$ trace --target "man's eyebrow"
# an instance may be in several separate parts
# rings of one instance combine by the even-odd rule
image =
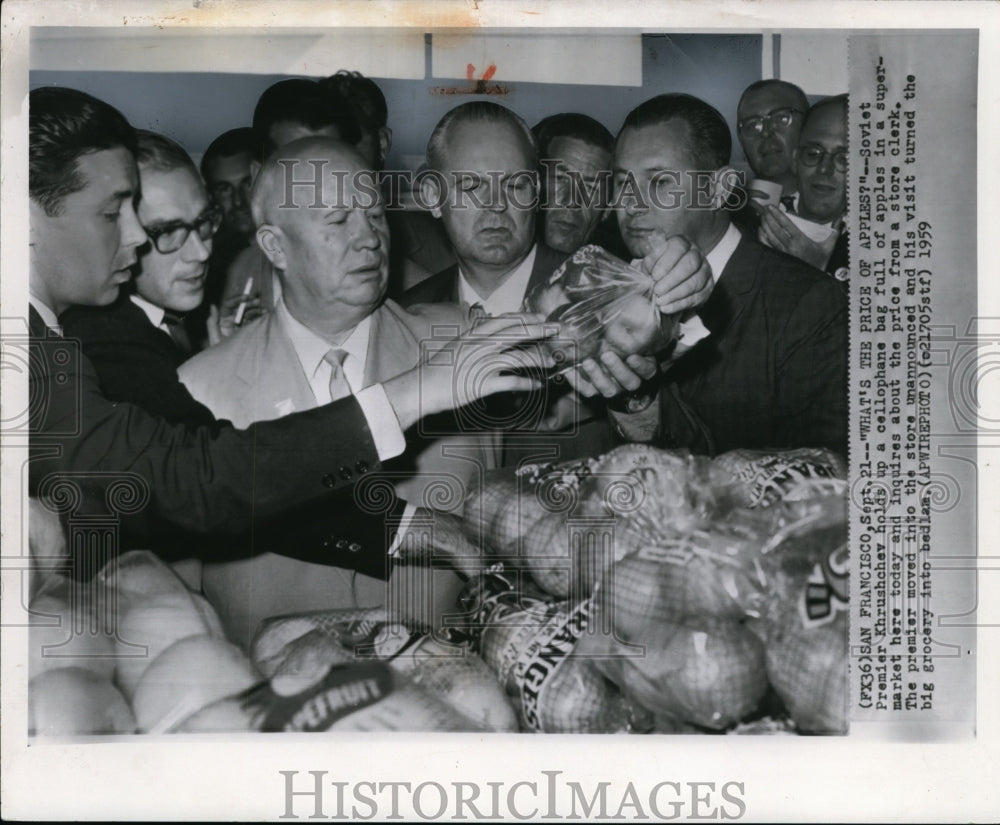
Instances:
[[[106,198],[106,202],[117,201],[122,201],[132,199],[136,194],[135,190],[129,189],[117,191],[111,194]]]

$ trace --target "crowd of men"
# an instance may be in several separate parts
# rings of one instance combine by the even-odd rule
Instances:
[[[109,479],[125,472],[142,487],[149,503],[122,518],[121,547],[152,547],[168,558],[197,558],[196,581],[221,613],[229,636],[245,645],[263,617],[308,609],[378,603],[419,525],[434,512],[434,546],[462,569],[470,549],[443,513],[458,509],[467,484],[482,470],[596,454],[624,440],[713,454],[737,448],[822,447],[847,452],[846,95],[810,102],[790,83],[766,79],[748,86],[735,113],[738,135],[754,177],[781,187],[776,203],[755,200],[732,169],[730,126],[721,112],[689,94],[660,94],[631,110],[616,135],[585,113],[552,114],[532,128],[510,108],[480,99],[454,107],[435,127],[407,209],[385,194],[384,165],[393,141],[386,101],[375,82],[356,73],[342,72],[324,80],[286,79],[262,93],[249,125],[224,132],[206,149],[198,169],[185,149],[165,135],[135,129],[109,104],[69,88],[41,87],[30,94],[31,332],[38,368],[32,371],[31,495],[43,497],[67,477],[81,488],[81,508],[106,509]],[[650,276],[659,313],[679,316],[695,338],[684,352],[601,353],[546,382],[554,364],[543,339],[559,335],[558,325],[524,312],[525,296],[588,242],[598,244]],[[388,479],[393,489],[373,506],[363,491],[370,478]]]

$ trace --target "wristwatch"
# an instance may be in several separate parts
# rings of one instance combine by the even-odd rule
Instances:
[[[656,397],[655,391],[643,387],[635,391],[621,394],[607,401],[607,407],[616,412],[628,414],[632,414],[644,411],[652,404]]]

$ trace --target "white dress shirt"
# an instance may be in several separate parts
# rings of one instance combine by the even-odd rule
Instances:
[[[481,296],[467,278],[459,266],[459,300],[469,305],[480,304],[488,315],[497,315],[520,311],[531,275],[538,245],[534,245],[525,258],[493,293],[487,297]]]
[[[156,305],[134,293],[129,296],[131,301],[144,312],[154,327],[170,335],[170,329],[164,320],[165,314],[165,309]]]
[[[57,316],[53,310],[39,298],[32,294],[29,294],[29,304],[37,312],[48,329],[61,336],[63,332]]]
[[[401,454],[405,449],[406,442],[397,418],[381,384],[362,387],[367,353],[370,317],[360,323],[340,348],[348,352],[343,367],[345,375],[368,423],[380,460],[385,461]],[[282,327],[292,344],[319,405],[330,402],[329,385],[331,365],[323,360],[332,345],[292,317],[283,301],[279,300],[275,308],[276,320]]]
[[[731,221],[725,233],[709,253],[704,254],[711,269],[713,284],[717,283],[725,267],[735,251],[741,239],[741,233]]]
[[[332,347],[347,353],[341,366],[352,393],[362,408],[372,433],[380,459],[386,460],[402,453],[405,448],[405,438],[380,383],[364,388],[364,378],[367,361],[372,318],[368,315],[354,328],[340,345],[334,346],[292,316],[281,298],[275,308],[276,320],[289,339],[309,383],[318,406],[331,402],[330,385],[332,366],[325,357]],[[390,554],[397,549],[416,510],[415,506],[407,503],[395,538],[389,550]],[[402,443],[398,450],[395,440],[391,444],[393,451],[385,457],[379,440],[397,437]],[[381,406],[382,401],[387,408],[390,419],[382,420],[387,413]],[[382,428],[395,430],[386,434]]]

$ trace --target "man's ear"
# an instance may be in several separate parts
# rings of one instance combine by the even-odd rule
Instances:
[[[430,210],[432,215],[436,218],[441,218],[442,215],[440,207],[436,205],[442,202],[441,178],[435,174],[426,174],[422,176],[420,184],[420,194],[422,204],[435,204]]]
[[[792,154],[792,163],[791,168],[793,173],[797,174],[799,170],[798,167],[798,159],[799,155],[798,148],[794,147]]]
[[[390,150],[392,143],[392,131],[388,126],[383,126],[378,131],[378,141],[381,160],[384,164]]]
[[[714,209],[720,209],[724,207],[731,197],[743,184],[743,175],[735,168],[727,165],[715,171],[712,178],[712,205]]]
[[[276,269],[284,271],[286,269],[285,242],[284,234],[279,227],[266,223],[257,228],[256,235],[258,244],[270,262]]]

